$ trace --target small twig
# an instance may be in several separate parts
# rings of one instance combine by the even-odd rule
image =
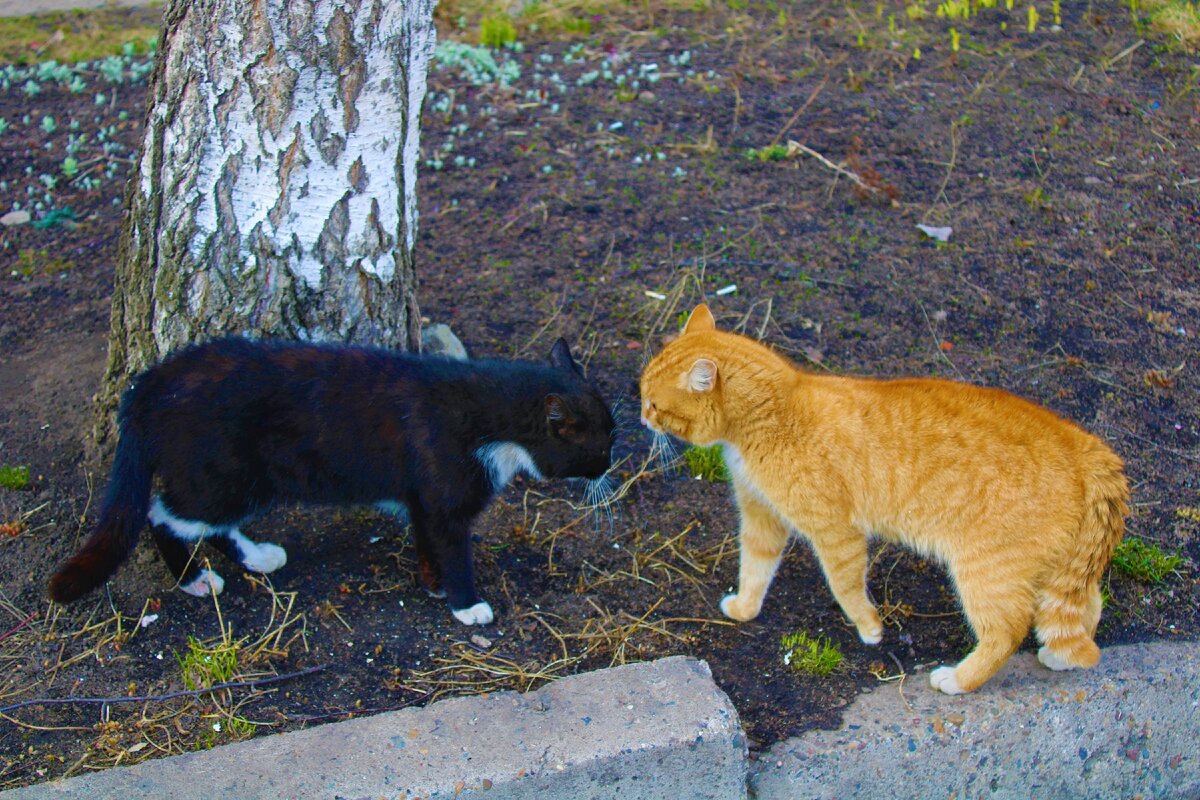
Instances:
[[[868,184],[857,174],[841,165],[833,162],[818,152],[801,143],[789,139],[788,146],[789,150],[802,152],[815,158],[825,166],[839,174],[847,177],[863,190],[875,194],[881,194],[879,189]]]
[[[2,642],[29,624],[36,617],[36,612],[30,612],[26,618],[16,626],[0,636],[0,642]]]
[[[812,103],[824,88],[829,78],[829,73],[827,70],[822,79],[806,100],[781,129],[777,133],[770,142],[770,146],[776,146],[787,132],[797,121],[804,112]]]
[[[1112,58],[1103,63],[1105,69],[1111,68],[1115,64],[1130,55],[1146,43],[1145,39],[1139,39],[1138,41],[1123,50]]]
[[[951,149],[949,161],[946,164],[947,170],[933,202],[921,220],[925,222],[939,201],[946,200],[945,192],[956,165],[958,146],[958,134],[959,126],[957,122],[952,122],[950,128],[950,143]]]
[[[919,302],[918,305],[924,317],[934,343],[935,351],[954,371],[962,381],[965,377],[954,362],[952,361],[941,347],[941,341],[938,336],[936,329],[929,317],[925,309],[924,304]]]
[[[110,705],[137,702],[160,702],[181,697],[195,697],[227,689],[250,688],[305,676],[326,669],[327,665],[322,664],[295,672],[248,681],[239,681],[222,683],[207,688],[192,690],[185,690],[157,695],[100,698],[94,697],[46,698],[31,699],[14,704],[0,707],[0,715],[25,707],[37,705],[47,706],[52,705],[91,704]]]

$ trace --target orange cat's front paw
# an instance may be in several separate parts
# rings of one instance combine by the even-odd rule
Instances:
[[[748,621],[758,616],[761,609],[761,604],[745,604],[740,602],[738,594],[731,594],[724,597],[720,603],[720,608],[723,614],[730,618],[741,622]]]
[[[861,640],[864,644],[871,645],[876,645],[880,643],[882,639],[882,625],[877,623],[872,627],[861,627],[857,629]]]

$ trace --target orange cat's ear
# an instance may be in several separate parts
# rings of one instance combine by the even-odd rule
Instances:
[[[715,387],[717,376],[717,365],[711,360],[702,358],[697,360],[692,366],[688,375],[688,385],[692,392],[709,392]]]
[[[682,333],[687,334],[716,329],[715,320],[706,304],[701,303],[692,311]]]

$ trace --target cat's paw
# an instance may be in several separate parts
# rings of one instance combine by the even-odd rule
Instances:
[[[213,571],[205,569],[200,571],[199,575],[189,583],[180,586],[181,590],[196,597],[206,597],[212,595],[219,595],[224,589],[224,580]]]
[[[270,543],[260,543],[255,545],[252,551],[246,554],[241,564],[248,570],[260,573],[270,573],[284,566],[287,562],[287,555],[284,548]]]
[[[494,618],[493,610],[489,604],[485,601],[481,601],[470,607],[465,609],[452,609],[452,613],[457,620],[466,625],[485,625],[491,623]]]
[[[946,694],[951,695],[961,694],[965,691],[960,688],[956,678],[956,667],[944,666],[932,671],[930,675],[930,683],[933,688]]]
[[[871,630],[865,630],[859,629],[859,635],[862,642],[868,645],[878,645],[882,640],[882,628],[878,627]]]
[[[1078,666],[1067,661],[1053,651],[1048,646],[1044,645],[1039,648],[1037,655],[1038,660],[1050,670],[1061,671],[1074,669]]]
[[[738,594],[728,594],[720,602],[719,606],[722,613],[726,616],[740,622],[748,621],[758,616],[759,608],[749,612],[738,603]]]

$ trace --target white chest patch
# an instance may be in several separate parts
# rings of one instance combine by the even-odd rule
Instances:
[[[747,490],[760,502],[775,510],[775,505],[763,492],[748,473],[743,455],[734,446],[726,442],[721,442],[723,450],[723,458],[730,475],[738,482],[740,486]]]
[[[543,477],[529,452],[518,444],[511,442],[497,442],[482,446],[475,451],[475,455],[487,472],[494,489],[498,491],[506,486],[518,472],[523,472],[538,480]]]

